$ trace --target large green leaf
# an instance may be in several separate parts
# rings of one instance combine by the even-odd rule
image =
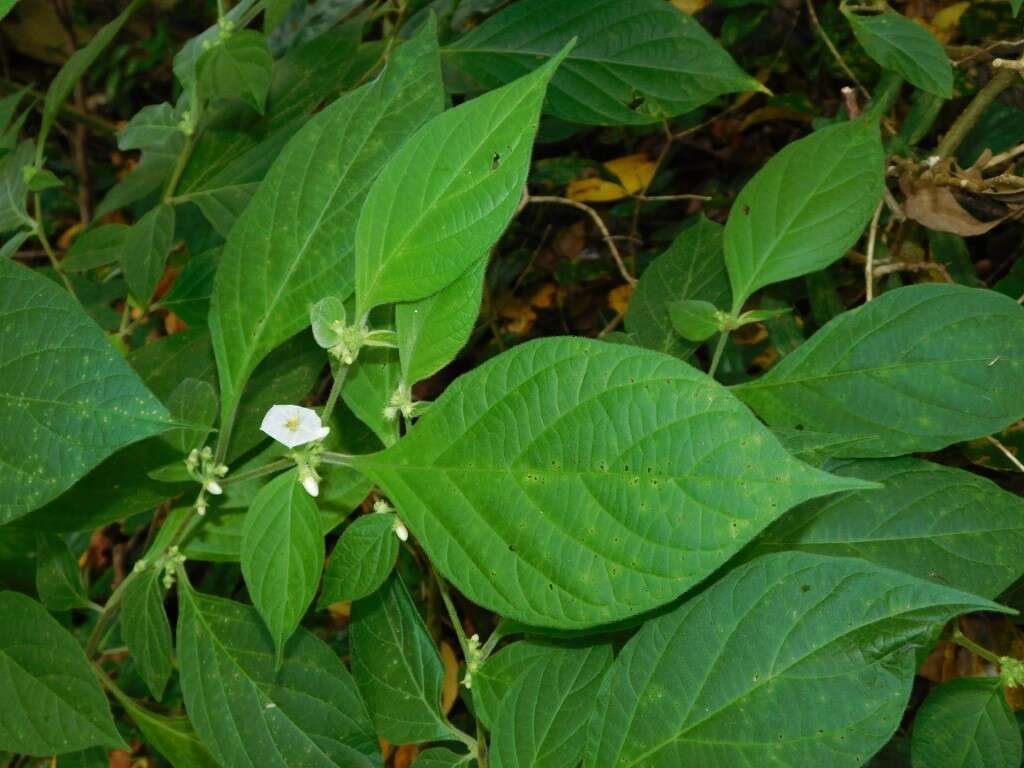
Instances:
[[[858,560],[783,552],[761,558],[736,569],[702,593],[667,614],[648,622],[623,650],[608,675],[590,731],[586,766],[630,765],[717,768],[751,765],[857,767],[884,745],[898,725],[911,688],[917,652],[949,618],[972,610],[1006,610],[985,600]]]
[[[324,575],[321,605],[361,599],[375,592],[385,581],[395,565],[399,550],[399,541],[394,530],[397,517],[392,513],[377,513],[359,517],[345,530],[335,547]]]
[[[493,17],[445,50],[448,59],[480,86],[491,89],[535,69],[539,63],[556,54],[571,38],[579,41],[553,79],[546,107],[548,112],[571,122],[614,125],[650,123],[692,111],[724,93],[763,90],[759,83],[744,72],[694,19],[660,0],[522,0]]]
[[[229,423],[245,382],[259,361],[282,342],[309,325],[309,307],[325,295],[345,295],[352,291],[355,222],[370,184],[393,151],[428,118],[442,110],[443,97],[434,27],[428,24],[416,37],[398,47],[380,78],[340,98],[306,123],[277,159],[254,198],[231,231],[217,272],[210,313],[210,327],[220,375],[222,422]]]
[[[445,288],[469,270],[493,246],[516,211],[524,191],[541,107],[548,82],[566,53],[566,48],[540,68],[508,85],[438,115],[416,132],[391,158],[371,188],[359,218],[356,236],[356,317],[363,318],[378,304],[419,300]]]
[[[312,634],[300,629],[288,642],[281,665],[276,665],[274,645],[256,611],[241,604],[200,594],[185,586],[179,591],[181,608],[178,627],[178,651],[182,690],[188,714],[205,746],[224,768],[273,768],[312,767],[367,768],[380,761],[372,728],[354,681],[331,649]]]
[[[771,434],[726,390],[684,362],[653,351],[565,336],[540,340],[516,347],[457,380],[402,440],[384,453],[354,457],[354,463],[385,490],[434,563],[468,598],[503,615],[536,625],[569,628],[588,627],[633,615],[666,603],[705,578],[772,521],[801,501],[865,484],[817,471],[789,457]]]
[[[699,346],[683,340],[675,331],[669,313],[669,305],[680,300],[701,300],[709,302],[720,308],[728,309],[730,290],[722,252],[723,227],[700,214],[693,224],[681,233],[663,253],[653,260],[642,274],[631,298],[625,320],[626,329],[640,346],[686,358]]]
[[[444,675],[443,664],[411,597],[398,574],[393,574],[375,594],[353,604],[349,631],[353,674],[359,686],[380,736],[396,744],[414,743],[451,737],[451,730],[441,712],[441,697]]]
[[[992,291],[945,284],[922,284],[889,291],[870,303],[836,317],[761,378],[734,388],[734,392],[773,427],[793,428],[871,438],[850,445],[837,455],[849,457],[881,457],[941,449],[953,443],[997,432],[1024,416],[1024,309],[1009,298]]]
[[[395,309],[395,323],[403,381],[410,386],[432,375],[452,361],[467,342],[479,315],[487,262],[486,256],[469,268],[464,274],[442,290],[421,300],[398,304]]]
[[[128,287],[137,301],[144,306],[147,306],[155,288],[164,272],[164,268],[173,243],[175,224],[175,210],[173,206],[164,203],[155,207],[132,226],[126,237],[121,251],[120,260]]]
[[[613,658],[611,645],[597,645],[592,647],[551,649],[527,669],[504,696],[493,726],[490,747],[491,764],[496,768],[562,768],[580,763],[586,743],[586,727],[595,709],[595,698]]]
[[[59,754],[98,745],[126,748],[112,719],[106,699],[80,645],[41,605],[20,593],[0,591],[0,689],[4,692],[0,715],[0,749],[36,756]]]
[[[977,475],[915,458],[874,461],[854,461],[828,466],[832,473],[882,483],[884,490],[873,492],[853,491],[805,503],[768,528],[759,540],[758,550],[793,549],[827,555],[854,556],[992,599],[1010,586],[1024,573],[1024,499]]]
[[[162,569],[151,563],[145,572],[134,575],[125,587],[121,617],[121,629],[122,635],[143,680],[156,700],[160,700],[172,672],[172,641],[170,625],[164,607],[164,591]]]
[[[241,30],[215,42],[213,46],[202,54],[197,63],[198,86],[201,94],[211,100],[239,98],[262,115],[264,111],[271,80],[271,70],[273,58],[265,37],[255,30]]]
[[[932,690],[915,717],[911,745],[911,755],[914,768],[1020,768],[1022,759],[1022,745],[1021,730],[1005,698],[1002,681],[998,678],[965,677],[954,679]]]
[[[772,157],[737,196],[725,228],[724,245],[732,292],[734,312],[739,310],[750,295],[763,286],[820,270],[840,258],[860,237],[884,191],[884,156],[878,125],[866,117],[856,121],[836,124],[819,130],[791,144]]]
[[[871,58],[884,68],[894,71],[917,88],[945,99],[950,99],[953,94],[953,67],[942,45],[929,30],[922,25],[897,13],[884,13],[866,16],[844,11],[858,41]]]
[[[9,260],[0,260],[0,340],[0,465],[0,525],[22,516],[56,497],[120,447],[168,429],[166,410],[146,389],[79,304],[52,281]]]
[[[245,518],[240,550],[242,572],[253,603],[269,629],[278,653],[282,652],[285,643],[295,630],[315,595],[325,556],[324,540],[320,513],[315,503],[299,482],[295,470],[280,475],[261,488]]]

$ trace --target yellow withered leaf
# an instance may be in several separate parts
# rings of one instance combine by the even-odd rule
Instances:
[[[648,155],[642,153],[619,157],[604,163],[604,167],[620,181],[617,183],[596,177],[576,180],[569,183],[566,195],[569,199],[579,202],[613,202],[643,191],[649,185],[656,171],[656,163],[650,159]]]

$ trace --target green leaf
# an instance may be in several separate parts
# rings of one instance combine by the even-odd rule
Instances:
[[[117,140],[118,148],[122,151],[166,146],[181,130],[181,115],[174,105],[164,102],[144,107],[135,114],[126,126],[118,131]]]
[[[61,768],[109,768],[110,761],[106,751],[98,747],[93,747],[88,749],[64,754],[59,756],[59,761]]]
[[[445,50],[448,60],[483,88],[493,88],[519,77],[559,51],[571,38],[579,41],[553,79],[545,110],[570,122],[611,125],[646,124],[689,112],[726,93],[765,90],[758,82],[744,72],[694,19],[660,0],[526,0],[517,3],[489,19]]]
[[[162,569],[151,563],[146,570],[132,576],[125,586],[121,619],[121,630],[125,643],[134,659],[140,675],[157,701],[161,700],[164,691],[172,672],[172,641],[170,625],[164,609],[164,588],[162,582]]]
[[[332,603],[358,600],[375,592],[384,582],[393,569],[398,557],[399,541],[394,531],[396,516],[390,513],[374,513],[357,518],[344,532],[335,547],[325,573],[320,605],[325,606]]]
[[[992,599],[1015,582],[1022,572],[1020,552],[1024,551],[1024,499],[1003,490],[992,482],[977,475],[917,459],[905,458],[879,461],[852,461],[828,466],[834,474],[882,483],[884,490],[873,492],[852,491],[801,505],[763,533],[757,550],[794,549],[825,555],[853,556]]]
[[[279,656],[285,643],[295,630],[315,596],[325,556],[324,540],[319,511],[315,503],[299,482],[295,470],[279,475],[261,489],[246,516],[241,541],[241,561],[242,573],[254,605],[269,629]]]
[[[442,290],[421,300],[397,304],[395,311],[395,323],[403,381],[410,386],[431,376],[453,360],[468,340],[479,315],[485,276],[488,261],[486,257],[481,259],[464,274]]]
[[[17,526],[45,532],[64,532],[91,531],[152,509],[195,484],[190,478],[187,484],[168,484],[156,482],[149,478],[150,472],[171,462],[181,462],[182,458],[158,438],[153,438],[117,451],[55,499],[18,520]]]
[[[27,167],[24,171],[26,182],[26,186],[29,192],[39,192],[64,186],[64,182],[52,172],[46,169],[30,167]]]
[[[489,730],[493,730],[504,697],[516,682],[521,677],[539,660],[561,651],[561,647],[540,641],[524,640],[509,644],[493,655],[489,656],[472,678],[472,697],[474,713]]]
[[[241,30],[230,34],[201,55],[197,64],[198,85],[201,94],[212,101],[224,99],[240,99],[262,115],[264,111],[271,80],[273,57],[264,36],[255,30]]]
[[[219,768],[219,764],[214,760],[200,741],[187,717],[169,717],[157,714],[141,706],[130,698],[119,693],[119,689],[111,689],[115,696],[138,727],[148,746],[154,747],[174,768]]]
[[[858,41],[870,57],[882,67],[893,71],[921,90],[945,99],[953,98],[953,69],[943,47],[930,31],[920,24],[897,13],[883,13],[872,15],[860,15],[844,10],[844,14]]]
[[[354,465],[384,489],[437,568],[471,600],[504,616],[539,626],[583,628],[631,616],[666,603],[701,581],[786,510],[810,498],[866,485],[817,471],[789,457],[771,434],[726,390],[682,361],[647,350],[565,336],[529,342],[500,355],[454,382],[400,442],[383,453],[353,457]]]
[[[25,140],[18,145],[15,150],[0,158],[0,234],[23,228],[34,229],[35,223],[27,209],[27,197],[28,191],[23,169],[27,165],[31,163],[34,155],[34,143],[30,140]]]
[[[192,449],[202,447],[214,424],[217,414],[217,393],[213,385],[206,381],[185,376],[167,399],[168,410],[172,417],[181,422],[193,424],[192,428],[173,429],[161,437],[179,456],[187,456]]]
[[[1020,768],[1022,757],[1021,730],[1005,698],[1002,683],[999,678],[961,677],[942,684],[931,691],[915,717],[911,743],[911,756],[914,768]]]
[[[428,749],[420,753],[413,764],[413,768],[474,768],[478,764],[471,754],[458,754],[445,747],[437,747]]]
[[[257,613],[247,606],[198,593],[186,586],[179,590],[181,605],[178,628],[178,652],[182,690],[187,711],[204,745],[224,768],[290,768],[301,755],[305,767],[367,768],[380,762],[376,739],[355,683],[333,651],[313,634],[300,629],[287,644],[282,662],[278,666],[274,647]]]
[[[41,602],[49,611],[64,611],[89,605],[78,564],[66,541],[58,535],[39,533],[36,538],[36,588]]]
[[[13,9],[17,2],[17,0],[0,0],[0,19],[2,19]]]
[[[761,378],[734,388],[734,392],[772,427],[797,428],[873,439],[855,443],[836,455],[847,457],[882,457],[940,449],[957,442],[998,432],[1024,416],[1024,308],[997,292],[946,284],[922,284],[889,291],[870,303],[836,317]]]
[[[586,727],[595,708],[595,698],[613,658],[611,645],[597,645],[580,649],[567,648],[554,650],[540,657],[518,679],[503,698],[493,727],[490,746],[491,764],[496,768],[561,768],[580,763],[586,743]]]
[[[988,601],[855,559],[822,557],[799,552],[765,556],[738,568],[670,613],[647,622],[619,654],[606,680],[589,734],[586,765],[700,766],[710,768],[765,764],[843,767],[859,766],[888,740],[900,722],[914,676],[916,652],[933,639],[935,630],[957,614],[978,610],[1006,610]]]
[[[175,313],[191,327],[200,328],[206,325],[213,285],[219,257],[219,248],[211,253],[200,254],[192,258],[185,266],[175,280],[169,292],[158,301],[160,307]]]
[[[20,593],[0,591],[0,675],[5,693],[4,707],[0,707],[0,749],[39,757],[75,751],[98,745],[127,749],[113,722],[105,696],[78,642],[37,603]]]
[[[820,270],[840,258],[858,241],[884,191],[884,156],[878,125],[865,117],[857,121],[834,124],[790,144],[771,158],[737,196],[725,228],[724,249],[732,291],[734,315],[751,295],[763,286]]]
[[[169,425],[167,411],[146,389],[79,304],[63,290],[41,274],[4,259],[0,263],[0,317],[4,317],[4,343],[0,351],[0,462],[6,466],[0,477],[0,524],[8,523],[55,498],[117,449],[165,430]]]
[[[396,745],[450,738],[452,733],[440,709],[444,673],[443,664],[411,597],[398,574],[393,574],[375,594],[353,604],[349,632],[353,674],[364,697],[379,735]]]
[[[704,341],[722,329],[721,312],[710,302],[699,300],[684,300],[668,304],[669,314],[674,330],[687,341],[698,343]]]
[[[147,387],[162,400],[166,401],[183,378],[214,381],[216,374],[209,334],[202,329],[184,331],[157,339],[131,352],[128,361]]]
[[[685,358],[692,354],[697,345],[685,341],[676,332],[671,321],[669,306],[672,302],[685,299],[706,301],[716,306],[727,306],[730,296],[730,290],[722,251],[723,227],[700,214],[694,223],[678,235],[666,251],[653,260],[641,276],[631,298],[625,321],[626,328],[640,346]]]
[[[356,235],[356,317],[364,319],[370,310],[383,303],[413,301],[435,294],[459,278],[493,246],[514,214],[523,195],[542,103],[548,81],[568,50],[568,46],[546,64],[515,82],[438,115],[421,128],[394,154],[372,186],[360,215]]]
[[[37,140],[42,154],[46,139],[61,107],[77,83],[106,47],[112,42],[133,12],[142,4],[145,0],[132,0],[120,14],[97,31],[86,45],[76,50],[64,64],[51,82],[44,99],[40,131]]]
[[[132,229],[127,224],[111,223],[90,228],[76,237],[61,264],[62,269],[71,272],[81,272],[114,263],[120,260]]]
[[[229,423],[243,386],[258,362],[281,343],[309,325],[309,307],[325,295],[349,295],[352,289],[355,222],[370,184],[393,151],[427,119],[442,110],[443,98],[434,28],[425,28],[420,34],[397,48],[381,77],[344,96],[310,119],[287,145],[228,238],[215,281],[210,312],[210,326],[220,374],[222,423]],[[268,234],[267,221],[276,222]]]
[[[1021,8],[1024,4],[1024,0],[1009,0],[1012,9],[1015,17],[1018,14]]]
[[[174,241],[175,219],[175,208],[167,203],[162,203],[151,210],[130,228],[122,248],[120,260],[127,284],[135,299],[143,306],[147,306],[160,279],[163,275],[166,262]]]

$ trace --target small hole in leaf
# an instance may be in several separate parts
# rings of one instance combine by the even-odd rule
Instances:
[[[498,152],[494,152],[492,156],[491,163],[491,171],[497,170],[500,166],[501,160],[501,156]]]

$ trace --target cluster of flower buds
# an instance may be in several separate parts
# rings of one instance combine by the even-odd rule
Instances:
[[[381,347],[392,348],[396,347],[394,331],[388,330],[371,330],[363,321],[351,324],[346,323],[347,314],[343,302],[335,297],[326,297],[311,308],[310,317],[314,337],[319,346],[323,348],[346,365],[351,365],[356,361],[363,347]]]
[[[227,465],[215,461],[212,449],[207,446],[200,449],[192,449],[185,461],[186,467],[190,476],[202,486],[203,491],[212,495],[220,495],[224,492],[219,481],[224,478],[228,471]]]
[[[466,658],[466,671],[461,684],[468,689],[472,688],[473,677],[480,667],[485,659],[482,649],[480,639],[478,634],[475,633],[467,639],[467,646],[465,650]]]
[[[152,563],[144,558],[137,561],[132,571],[139,573],[143,572],[152,566],[163,571],[162,583],[167,590],[173,587],[177,569],[183,565],[186,559],[177,546],[172,546],[163,554]]]

